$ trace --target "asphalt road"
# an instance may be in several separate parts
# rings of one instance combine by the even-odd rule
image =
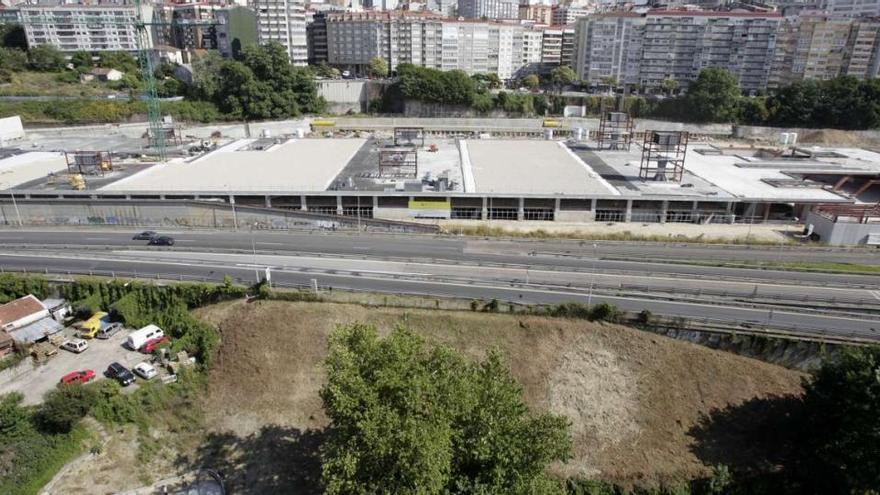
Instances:
[[[172,232],[178,243],[172,248],[147,248],[144,241],[131,241],[132,233],[107,230],[49,231],[0,231],[0,265],[4,270],[85,273],[192,280],[221,280],[226,273],[247,283],[270,267],[274,284],[308,287],[315,281],[325,290],[332,288],[393,293],[510,301],[533,304],[573,301],[610,302],[625,310],[649,310],[657,314],[756,325],[770,325],[807,332],[880,339],[880,320],[876,316],[852,313],[859,310],[880,311],[880,277],[726,268],[640,261],[672,255],[683,261],[724,255],[727,259],[751,259],[778,254],[773,249],[604,243],[584,247],[578,243],[487,240],[451,237],[251,232]],[[878,263],[877,255],[870,251],[801,250],[785,248],[782,253],[802,259],[832,260],[836,254],[858,263]],[[628,259],[606,260],[603,256]]]

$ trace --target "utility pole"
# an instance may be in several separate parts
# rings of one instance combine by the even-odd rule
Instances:
[[[588,308],[591,307],[592,296],[595,277],[595,264],[596,258],[597,244],[593,242],[593,257],[591,263],[591,274],[589,290],[588,297]]]
[[[16,214],[18,222],[20,228],[23,227],[23,224],[18,206],[15,198],[15,194],[13,192],[11,195],[13,204]]]

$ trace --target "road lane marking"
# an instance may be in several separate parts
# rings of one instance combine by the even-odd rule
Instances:
[[[870,291],[870,294],[876,298],[876,299],[880,300],[880,290],[873,290],[875,291]]]

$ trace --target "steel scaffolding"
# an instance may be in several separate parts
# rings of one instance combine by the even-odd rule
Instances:
[[[597,134],[597,141],[598,149],[619,150],[625,150],[629,152],[633,133],[633,121],[627,113],[621,112],[603,112],[600,119],[599,128]]]
[[[680,182],[682,179],[689,135],[687,131],[647,131],[645,136],[640,167],[639,177],[643,180]]]

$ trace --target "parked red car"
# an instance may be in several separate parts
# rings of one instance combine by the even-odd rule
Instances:
[[[96,375],[94,371],[90,369],[86,369],[84,370],[71,372],[63,376],[60,381],[60,385],[64,385],[83,384],[88,382],[96,378]]]
[[[170,337],[164,336],[148,340],[140,349],[140,352],[147,354],[151,354],[160,346],[166,343],[170,342]]]

